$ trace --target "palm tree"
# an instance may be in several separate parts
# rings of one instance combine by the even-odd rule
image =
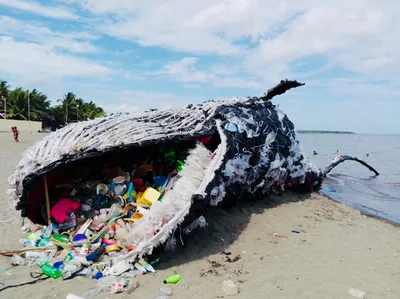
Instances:
[[[50,106],[50,103],[45,95],[35,89],[31,91],[23,89],[19,87],[9,92],[8,97],[8,118],[13,119],[21,120],[25,120],[32,119],[30,120],[37,121],[42,120],[46,115]],[[28,114],[28,94],[29,92],[30,108],[30,118]]]
[[[29,92],[30,108],[31,119],[34,120],[43,120],[43,119],[46,115],[47,114],[50,107],[50,103],[47,99],[47,96],[40,92],[35,89],[33,89],[33,90]]]
[[[0,81],[0,111],[3,111],[5,114],[5,105],[4,100],[6,100],[7,101],[9,93],[9,86],[7,83],[7,81]]]
[[[106,115],[103,109],[95,104],[93,101],[88,102],[90,103],[85,103],[84,108],[86,119],[92,119],[100,117],[104,117]]]
[[[70,118],[69,112],[74,108],[72,108],[76,101],[76,97],[74,93],[69,92],[63,96],[62,99],[56,100],[59,102],[61,102],[61,106],[62,104],[65,119],[65,123],[69,123],[68,122]]]
[[[19,87],[9,92],[8,101],[8,118],[12,119],[21,120],[27,120],[28,118],[28,103],[27,99],[28,95],[26,91]]]

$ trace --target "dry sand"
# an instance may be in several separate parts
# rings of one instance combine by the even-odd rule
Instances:
[[[233,298],[349,298],[354,298],[347,293],[351,287],[367,291],[367,298],[386,299],[400,299],[400,229],[391,224],[362,215],[357,211],[316,194],[301,196],[289,193],[282,196],[274,196],[260,202],[250,204],[227,211],[212,209],[207,217],[208,227],[193,232],[185,242],[186,247],[162,256],[162,262],[156,265],[159,271],[154,275],[142,276],[138,278],[141,286],[130,295],[102,293],[94,298],[154,298],[158,295],[163,279],[176,272],[182,275],[182,280],[176,285],[172,285],[173,293],[172,298],[228,298],[221,289],[222,280],[232,279],[239,288],[241,293]],[[65,298],[70,292],[80,296],[95,285],[95,281],[82,278],[76,278],[69,281],[49,280],[35,284],[6,290],[0,293],[0,298]],[[13,141],[11,134],[0,134],[0,185],[1,189],[0,198],[2,205],[6,206],[5,188],[7,178],[11,173],[23,150],[42,136],[38,134],[20,134],[21,143],[17,144]],[[39,268],[12,267],[6,270],[10,265],[8,257],[0,257],[0,282],[9,285],[31,280],[29,273]],[[0,228],[1,250],[20,248],[18,241],[23,235],[17,220],[9,224],[2,223]],[[274,233],[287,236],[287,238],[278,238]],[[297,229],[301,234],[291,233]]]

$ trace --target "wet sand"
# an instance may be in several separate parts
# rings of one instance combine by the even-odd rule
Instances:
[[[182,279],[178,284],[170,286],[174,292],[169,298],[229,298],[221,291],[222,280],[230,279],[239,287],[240,293],[232,298],[295,298],[299,299],[354,298],[347,293],[350,288],[367,291],[367,298],[400,299],[400,229],[392,224],[362,215],[357,211],[316,194],[302,196],[290,193],[281,196],[274,196],[262,201],[238,207],[228,211],[213,208],[207,216],[208,226],[193,232],[175,252],[163,254],[160,263],[154,266],[159,270],[156,274],[137,277],[141,286],[130,295],[103,292],[94,298],[156,298],[163,280],[176,272],[182,275]],[[64,298],[70,293],[81,295],[96,285],[96,281],[79,277],[69,281],[49,280],[0,292],[0,298]],[[20,135],[21,143],[14,143],[11,134],[0,133],[0,197],[2,217],[8,206],[5,193],[7,186],[7,179],[26,148],[44,135],[24,133]],[[0,256],[0,284],[9,285],[32,280],[29,273],[38,271],[38,267],[10,266],[10,258]],[[20,221],[16,219],[9,223],[0,223],[0,250],[20,249],[18,240],[26,235],[20,230]]]

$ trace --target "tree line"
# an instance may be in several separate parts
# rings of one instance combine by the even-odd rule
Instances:
[[[7,81],[0,81],[0,113],[6,113],[7,119],[23,120],[42,121],[43,127],[48,129],[55,130],[64,126],[69,123],[74,122],[87,120],[105,116],[104,110],[93,102],[86,102],[81,98],[77,97],[74,93],[68,92],[57,100],[58,105],[52,106],[46,95],[35,89],[31,90],[27,90],[20,87],[11,89]],[[28,106],[28,96],[29,98],[29,107]]]

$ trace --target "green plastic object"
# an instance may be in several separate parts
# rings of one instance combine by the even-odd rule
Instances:
[[[61,243],[66,243],[70,241],[68,236],[67,235],[57,234],[59,233],[54,233],[52,236],[52,238]]]
[[[49,264],[44,264],[41,269],[42,271],[42,273],[55,279],[60,278],[62,274],[61,270],[54,267]]]
[[[181,279],[181,276],[178,274],[174,274],[176,275],[171,276],[165,280],[164,279],[164,284],[174,284],[178,283]]]
[[[182,170],[182,168],[185,164],[186,163],[180,160],[177,160],[176,164],[177,162],[177,170],[180,171]]]

